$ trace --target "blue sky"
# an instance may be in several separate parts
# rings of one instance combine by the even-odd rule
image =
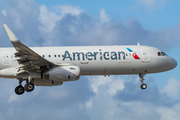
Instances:
[[[67,46],[90,45],[134,45],[138,42],[142,45],[146,45],[156,47],[161,49],[179,62],[180,58],[178,52],[180,49],[180,17],[178,14],[180,1],[176,0],[100,0],[75,0],[25,0],[1,0],[0,5],[0,40],[1,42],[0,47],[13,47],[7,36],[2,24],[6,23],[21,41],[28,46]],[[34,91],[30,93],[26,93],[21,96],[17,96],[14,92],[14,88],[18,85],[18,81],[9,79],[0,78],[0,118],[5,120],[18,119],[22,119],[33,120],[42,119],[85,120],[117,120],[121,119],[136,120],[142,119],[157,120],[176,120],[180,118],[180,92],[180,78],[179,73],[180,69],[178,65],[176,68],[168,72],[146,75],[145,77],[148,88],[143,91],[140,88],[140,83],[138,75],[122,75],[106,77],[100,76],[82,76],[79,81],[65,83],[61,86],[53,87],[36,87]]]
[[[130,18],[134,18],[140,21],[141,25],[143,25],[143,27],[153,29],[153,28],[158,29],[164,27],[172,27],[176,26],[179,22],[180,17],[177,15],[178,7],[180,3],[180,1],[176,0],[160,0],[158,1],[154,0],[150,0],[150,2],[142,2],[147,0],[121,0],[123,1],[115,0],[94,0],[88,1],[84,0],[78,0],[74,1],[70,0],[63,1],[65,0],[50,0],[52,1],[44,0],[36,0],[39,6],[40,5],[45,4],[49,9],[53,11],[53,6],[60,5],[65,5],[78,6],[98,19],[99,15],[99,11],[103,8],[105,8],[107,14],[109,14],[112,18],[112,19],[125,21],[129,19]]]

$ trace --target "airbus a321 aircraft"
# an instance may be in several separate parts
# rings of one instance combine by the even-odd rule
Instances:
[[[145,46],[137,45],[123,46],[91,46],[57,47],[32,47],[30,48],[20,42],[17,38],[8,27],[5,23],[4,25],[5,29],[14,47],[15,48],[0,48],[0,77],[6,78],[19,79],[19,85],[15,88],[15,92],[18,96],[24,93],[24,91],[30,92],[34,90],[34,85],[41,86],[53,86],[62,85],[64,81],[72,81],[79,80],[80,76],[89,75],[101,75],[108,76],[110,75],[139,74],[140,79],[141,83],[141,89],[146,89],[147,85],[143,83],[145,74],[162,72],[170,70],[177,66],[177,62],[172,58],[168,56],[163,52],[157,48]],[[22,83],[24,80],[26,83],[23,88]]]

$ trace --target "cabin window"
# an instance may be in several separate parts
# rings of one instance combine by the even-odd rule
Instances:
[[[60,57],[60,55],[57,56]]]
[[[45,55],[42,56],[45,57]]]
[[[53,56],[56,57],[56,55]]]
[[[51,55],[48,56],[51,57]]]

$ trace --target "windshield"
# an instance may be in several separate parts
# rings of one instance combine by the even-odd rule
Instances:
[[[163,52],[158,52],[158,56],[166,56],[168,55]]]

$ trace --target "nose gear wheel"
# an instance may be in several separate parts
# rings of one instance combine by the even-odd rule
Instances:
[[[140,80],[142,84],[141,83],[141,87],[140,85],[141,89],[143,89],[143,90],[147,88],[147,85],[142,81],[146,80],[144,78],[145,74],[139,74],[139,76],[141,80]]]
[[[142,88],[143,90],[147,88],[147,85],[145,84],[141,84],[140,88],[141,86],[141,90]]]

